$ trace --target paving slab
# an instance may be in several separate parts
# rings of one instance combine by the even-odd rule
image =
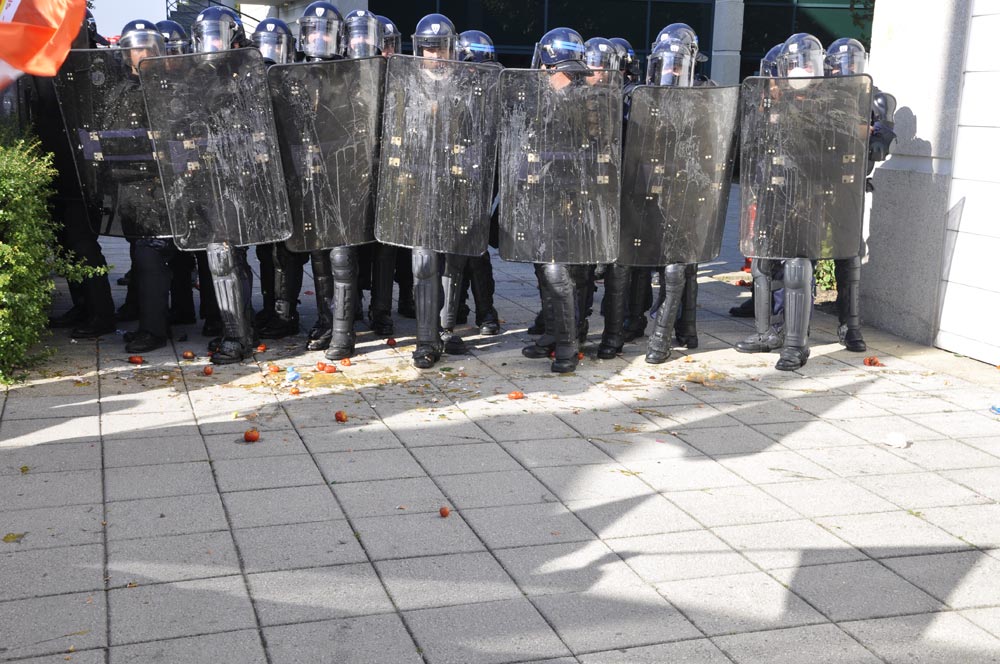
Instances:
[[[361,563],[287,571],[268,572],[248,575],[247,582],[261,625],[278,625],[393,612],[394,608],[370,563]]]
[[[792,628],[715,637],[713,642],[739,664],[752,664],[764,661],[775,664],[794,664],[804,661],[820,661],[832,664],[877,664],[882,661],[837,626],[830,624],[820,624]]]
[[[377,561],[375,566],[383,583],[398,608],[404,611],[408,610],[515,599],[522,597],[522,592],[501,565],[488,552],[475,553],[459,553],[436,556]]]
[[[344,515],[328,487],[314,486],[279,488],[225,493],[222,496],[232,527],[236,529],[343,519]]]
[[[446,664],[481,664],[525,661],[569,655],[569,650],[532,605],[525,598],[450,607],[424,609],[404,612],[404,617],[422,651],[430,662]]]
[[[215,664],[265,664],[267,660],[261,639],[256,629],[237,631],[119,646],[115,646],[110,649],[110,661],[114,664],[146,664],[150,662],[211,662]],[[76,657],[71,661],[76,662]]]
[[[606,540],[607,545],[647,582],[652,583],[755,571],[755,567],[719,538],[705,530],[647,536],[610,539]]]
[[[584,541],[595,539],[595,535],[575,516],[561,504],[545,503],[462,510],[462,514],[480,539],[491,549],[548,544],[570,541]]]
[[[977,551],[971,552],[942,553],[886,559],[884,564],[901,576],[954,609],[965,609],[1000,606],[1000,560]]]
[[[454,505],[462,509],[470,508],[539,503],[557,502],[556,496],[531,473],[522,469],[508,471],[439,476],[435,480]]]
[[[104,547],[98,544],[39,550],[8,551],[0,549],[0,601],[12,600],[77,592],[99,592],[104,590]]]
[[[240,574],[240,565],[230,532],[225,531],[140,539],[115,540],[108,543],[108,587],[119,587],[135,584],[143,585]]]
[[[218,494],[200,494],[198,495],[128,501],[123,501],[108,505],[106,510],[107,536],[109,540],[120,539],[133,539],[223,530],[229,529],[222,503]]]
[[[1000,660],[1000,640],[956,613],[931,613],[842,623],[841,627],[876,655],[889,662],[908,662],[920,664],[948,661],[976,663],[994,663]]]
[[[398,614],[368,616],[264,628],[263,633],[272,664],[298,664],[302,662],[321,664],[340,664],[344,662],[356,661],[374,664],[419,664],[424,661]]]
[[[105,471],[106,499],[109,502],[175,496],[187,496],[206,493],[216,493],[216,486],[210,465],[206,460],[182,463],[110,468]]]
[[[108,590],[110,614],[110,636],[112,645],[131,643],[238,630],[257,627],[253,611],[243,578],[238,576],[215,578]]]
[[[81,650],[107,646],[105,598],[102,590],[98,592],[60,595],[17,600],[0,604],[0,656],[6,659],[14,659],[53,653],[61,653],[63,657],[70,648]]]
[[[664,662],[675,662],[679,664],[726,664],[731,661],[709,639],[696,639],[687,641],[632,648],[626,648],[579,655],[578,660],[583,664],[660,664]]]
[[[241,529],[232,531],[246,572],[274,571],[362,562],[367,560],[350,525],[346,521],[339,520]]]
[[[365,550],[373,560],[378,560],[481,551],[485,548],[457,511],[452,511],[449,517],[443,519],[438,513],[408,514],[361,518],[352,520]]]
[[[531,598],[533,603],[573,652],[584,652],[617,648],[625,648],[699,637],[702,633],[655,591],[647,587],[627,587],[616,591],[601,589],[579,593],[545,595]]]

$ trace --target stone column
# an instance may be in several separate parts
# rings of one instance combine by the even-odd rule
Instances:
[[[714,18],[711,59],[709,63],[711,72],[710,77],[721,85],[739,84],[744,8],[744,0],[716,0]]]
[[[875,169],[871,213],[865,235],[867,254],[862,272],[862,316],[865,323],[929,346],[933,343],[939,324],[940,294],[953,158],[966,43],[972,0],[937,0],[920,4],[920,10],[915,12],[913,0],[879,0],[875,7],[869,70],[877,87],[897,97],[896,126],[897,140],[891,157]],[[928,43],[933,43],[934,56],[927,54]]]

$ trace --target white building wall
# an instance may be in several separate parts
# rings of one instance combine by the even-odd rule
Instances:
[[[962,92],[960,97],[953,168],[940,287],[940,305],[939,326],[934,342],[939,347],[1000,366],[1000,223],[1000,103],[996,102],[1000,83],[1000,59],[997,55],[996,37],[1000,32],[1000,0],[975,0],[971,10]]]

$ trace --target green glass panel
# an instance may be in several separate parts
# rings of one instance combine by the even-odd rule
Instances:
[[[797,18],[796,32],[807,32],[814,35],[826,46],[836,39],[842,37],[848,37],[857,39],[869,49],[871,34],[871,18],[868,12],[852,11],[848,9],[816,8],[799,7]]]

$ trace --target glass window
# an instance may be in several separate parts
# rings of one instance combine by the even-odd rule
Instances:
[[[622,37],[629,41],[636,51],[648,46],[646,34],[647,0],[549,0],[548,28],[553,28],[563,26],[572,28],[581,34],[585,40],[596,36],[608,38],[615,37]]]
[[[451,18],[459,32],[471,29],[481,30],[491,37],[499,53],[524,52],[526,48],[529,53],[538,39],[544,32],[544,2],[516,0],[441,0],[441,13]]]
[[[864,19],[864,13],[848,9],[816,8],[798,7],[796,32],[807,32],[814,35],[826,46],[840,37],[848,37],[858,39],[868,50],[870,46],[871,34],[871,18]]]
[[[757,54],[757,60],[776,44],[784,42],[790,35],[798,30],[793,29],[792,10],[787,7],[759,6],[755,7],[747,6],[744,13],[743,38],[742,51],[745,56]]]

